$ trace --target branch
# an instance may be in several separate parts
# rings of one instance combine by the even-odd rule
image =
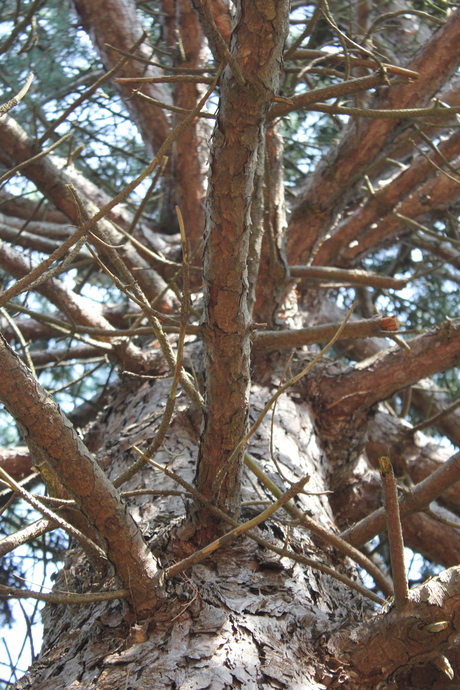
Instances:
[[[407,284],[408,280],[398,279],[386,276],[382,276],[358,269],[349,270],[327,266],[290,266],[289,270],[291,278],[298,278],[309,279],[311,278],[333,280],[342,280],[352,284],[357,284],[390,289],[403,289]]]
[[[432,474],[413,488],[399,500],[399,507],[401,519],[415,512],[423,511],[426,507],[446,490],[460,480],[460,452],[453,456]],[[369,541],[385,529],[385,511],[381,508],[342,533],[341,537],[357,547]]]
[[[318,107],[322,110],[324,104],[320,102],[332,98],[338,98],[342,96],[348,95],[372,88],[385,83],[385,76],[380,73],[369,75],[344,81],[327,86],[311,90],[293,97],[291,100],[291,104],[287,103],[273,105],[270,110],[269,116],[271,120],[285,116],[291,112],[304,108],[310,110],[314,110]],[[331,106],[327,105],[328,108],[341,110],[340,106]]]
[[[290,57],[290,59],[297,60],[314,60],[316,65],[317,62],[327,62],[331,64],[335,64],[344,65],[346,58],[344,55],[329,53],[321,50],[303,49],[298,49]],[[382,63],[383,68],[390,73],[406,77],[409,79],[417,79],[421,76],[419,73],[409,69],[388,63]],[[353,56],[346,56],[351,67],[365,67],[374,70],[380,68],[375,61],[368,58],[361,58]]]
[[[273,544],[269,541],[262,538],[250,530],[245,535],[252,539],[261,546],[278,554],[279,556],[289,558],[306,566],[327,574],[375,602],[381,604],[384,602],[380,597],[346,576],[330,567],[318,561],[306,557],[285,548],[281,549]],[[217,507],[210,501],[206,497],[178,475],[167,468],[149,459],[135,446],[132,447],[141,457],[144,456],[147,462],[186,489],[191,495],[211,512],[225,522],[237,528],[239,523]]]
[[[288,230],[288,257],[291,264],[305,263],[319,237],[327,234],[338,210],[342,207],[356,182],[361,178],[363,168],[374,162],[399,123],[399,119],[378,120],[359,121],[359,134],[356,123],[351,123],[341,142],[320,164],[296,200]],[[460,50],[458,35],[460,24],[460,9],[452,13],[444,26],[440,28],[422,48],[407,67],[420,74],[419,80],[411,84],[394,85],[385,90],[384,94],[376,99],[372,107],[380,109],[406,109],[425,105],[454,73],[458,65]]]
[[[422,585],[410,591],[410,600],[401,608],[392,608],[391,604],[386,606],[383,615],[375,616],[348,634],[339,633],[329,641],[329,648],[336,658],[340,658],[350,669],[353,675],[352,687],[383,687],[389,678],[397,685],[399,673],[406,674],[410,667],[425,662],[434,661],[443,656],[445,651],[455,645],[458,637],[458,604],[460,596],[460,568],[454,567],[429,580]]]
[[[248,3],[233,33],[232,48],[247,86],[240,86],[229,69],[225,69],[221,82],[221,97],[211,149],[203,266],[203,277],[205,282],[203,323],[204,359],[206,373],[205,388],[207,411],[202,432],[198,463],[198,488],[207,498],[213,494],[217,477],[246,432],[250,381],[250,315],[247,305],[248,295],[247,268],[251,227],[249,211],[259,152],[269,106],[278,87],[284,42],[288,27],[288,2],[281,0],[272,5]],[[219,506],[225,506],[235,513],[239,510],[240,476],[242,453],[220,488]],[[234,184],[229,188],[229,170],[233,171]]]
[[[349,244],[361,236],[372,224],[377,223],[376,227],[372,229],[372,237],[377,244],[381,242],[382,232],[385,238],[392,236],[403,226],[390,215],[394,208],[402,209],[405,201],[409,196],[411,204],[417,203],[418,195],[417,187],[430,177],[434,178],[433,171],[430,161],[440,160],[434,151],[428,160],[421,155],[417,156],[408,168],[404,170],[389,183],[381,188],[365,202],[363,206],[338,224],[331,238],[325,239],[315,258],[315,263],[321,265],[330,263],[347,251]],[[456,131],[453,135],[439,144],[439,151],[450,161],[460,154],[460,132]],[[414,217],[415,209],[408,208],[406,214]],[[419,205],[420,211],[426,212],[426,207]],[[357,251],[362,250],[360,244]],[[389,231],[387,223],[391,226]],[[425,193],[420,189],[420,194]],[[384,217],[386,222],[381,222]]]
[[[8,485],[11,490],[17,494],[51,522],[54,522],[58,526],[76,539],[88,552],[102,561],[106,561],[106,557],[104,551],[96,544],[79,530],[65,520],[49,509],[42,505],[40,501],[12,479],[4,469],[0,467],[0,477],[3,482]]]
[[[156,572],[155,560],[145,544],[139,529],[119,497],[118,493],[89,452],[70,423],[53,400],[33,378],[17,356],[1,337],[0,342],[0,398],[21,428],[33,455],[45,461],[50,466],[90,523],[105,541],[107,558],[112,562],[118,575],[130,590],[137,611],[154,608],[157,602],[157,595],[152,585],[152,579]]]
[[[111,71],[117,62],[117,54],[104,44],[111,44],[129,53],[143,33],[136,14],[135,5],[121,0],[104,0],[104,12],[98,11],[98,6],[91,0],[75,0],[74,5],[86,31],[93,42],[106,69]],[[119,85],[120,94],[140,132],[150,157],[157,154],[171,131],[168,121],[161,109],[149,103],[130,100],[131,88]],[[125,59],[121,74],[126,77],[145,76],[160,76],[162,71],[151,65],[146,66],[133,60]],[[151,85],[147,90],[147,94],[161,101],[170,102],[168,90],[159,86]],[[141,57],[149,58],[148,46],[141,45],[137,50]]]
[[[16,532],[8,535],[2,539],[0,539],[0,559],[4,556],[22,545],[28,543],[49,532],[57,528],[57,523],[46,518],[42,518]]]
[[[406,604],[409,598],[409,591],[404,560],[404,544],[400,519],[396,479],[394,475],[391,463],[388,457],[382,457],[380,460],[380,472],[381,474],[385,513],[394,585],[395,605],[400,608]]]
[[[129,589],[121,589],[112,591],[84,593],[72,593],[66,592],[62,593],[54,591],[50,593],[37,592],[29,590],[0,585],[0,599],[32,599],[53,604],[76,605],[87,605],[97,602],[110,601],[118,599],[129,599],[131,593]]]
[[[265,521],[280,508],[302,491],[303,487],[310,480],[308,475],[294,484],[266,509],[255,517],[243,524],[241,524],[190,556],[167,568],[162,575],[166,579],[170,579],[177,574],[207,558],[209,555],[226,544],[229,543],[242,534],[247,534],[248,531]]]
[[[34,73],[30,72],[26,79],[25,84],[15,96],[4,104],[0,106],[0,117],[6,113],[18,104],[27,93],[32,83],[34,78]],[[0,52],[1,54],[1,47]]]
[[[123,200],[151,173],[163,156],[163,150],[160,157],[155,158],[145,171],[100,210],[86,196],[82,197],[90,220],[81,226],[79,214],[68,191],[68,185],[74,184],[79,188],[80,176],[75,179],[58,164],[63,162],[49,155],[27,166],[25,174],[39,189],[55,203],[56,207],[63,211],[79,227],[72,239],[68,240],[48,258],[46,265],[50,266],[52,262],[65,255],[69,248],[89,231]],[[0,145],[13,160],[20,162],[31,159],[34,152],[34,142],[13,119],[7,116],[0,120]],[[124,249],[124,255],[128,265],[138,270],[140,283],[151,300],[165,288],[165,282],[138,254],[129,243]],[[111,224],[103,220],[102,225],[114,240],[111,244],[119,244],[121,238],[115,233]],[[27,276],[27,281],[32,282],[33,271]],[[170,147],[171,139],[164,143],[164,148]],[[87,184],[83,183],[83,191]]]
[[[340,376],[339,380],[335,377],[321,376],[321,384],[319,388],[318,405],[321,409],[323,415],[331,416],[331,424],[339,418],[344,419],[368,409],[377,402],[385,400],[397,391],[407,387],[421,379],[454,366],[458,361],[460,350],[460,319],[448,321],[436,328],[428,331],[423,335],[410,340],[410,351],[393,348],[380,354],[366,367],[349,371]]]
[[[308,530],[325,541],[360,565],[363,569],[367,571],[374,580],[376,584],[386,596],[391,596],[394,592],[391,584],[378,568],[364,554],[353,547],[342,538],[330,531],[326,529],[290,502],[283,506],[288,513]],[[261,483],[276,497],[280,497],[282,492],[261,468],[257,462],[247,451],[245,454],[245,464],[255,475]]]
[[[326,342],[334,336],[343,322],[314,326],[310,328],[275,331],[256,331],[253,336],[253,349],[258,351],[287,349]],[[366,320],[349,321],[340,333],[339,340],[375,337],[387,337],[389,332],[384,326],[384,317],[379,316]]]

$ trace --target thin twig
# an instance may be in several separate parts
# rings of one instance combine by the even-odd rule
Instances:
[[[194,553],[190,556],[167,568],[162,574],[165,579],[169,579],[188,568],[200,562],[212,553],[226,544],[229,543],[242,534],[246,533],[267,519],[293,497],[302,491],[303,487],[309,480],[309,476],[306,476],[294,484],[273,503],[268,508],[252,519],[244,523],[239,525],[219,538]]]
[[[165,71],[169,71],[174,73],[187,74],[187,73],[192,74],[215,73],[215,67],[205,68],[173,67],[162,64],[134,54],[131,52],[125,51],[108,43],[104,43],[105,46],[126,57],[145,64],[157,67]]]
[[[289,266],[290,276],[294,278],[312,279],[335,279],[344,280],[351,283],[367,285],[367,286],[388,288],[395,289],[402,289],[406,286],[410,279],[398,279],[391,277],[378,275],[371,272],[365,271],[358,269],[347,269],[325,266]]]
[[[158,450],[163,442],[170,425],[175,405],[177,388],[181,377],[184,345],[190,301],[190,279],[187,242],[182,214],[178,206],[176,206],[176,211],[178,218],[182,244],[183,268],[183,294],[181,306],[181,318],[180,331],[177,348],[176,361],[173,378],[165,409],[159,429],[154,440],[147,449],[144,455],[151,459]],[[121,475],[114,480],[113,484],[117,488],[130,479],[146,464],[145,458],[139,456],[139,459],[134,463]]]
[[[460,106],[440,106],[438,102],[433,106],[425,108],[381,109],[364,108],[340,106],[317,102],[309,105],[301,106],[307,110],[339,115],[340,114],[349,115],[353,117],[368,117],[380,119],[407,119],[428,117],[432,117],[441,119],[453,116],[460,112]]]
[[[384,457],[379,458],[379,463],[382,480],[382,485],[387,525],[389,546],[392,568],[394,587],[395,606],[400,608],[406,604],[409,599],[409,590],[404,559],[404,544],[400,517],[397,487],[392,465],[388,457]]]
[[[27,344],[20,329],[17,325],[13,318],[9,315],[8,311],[4,307],[0,307],[0,311],[3,315],[16,335],[22,347],[24,355],[24,358],[28,366],[35,378],[37,378],[37,376],[33,361]]]
[[[42,518],[7,536],[0,540],[0,557],[2,557],[9,553],[23,544],[28,543],[49,532],[52,531],[58,527],[57,523],[53,520]]]
[[[82,237],[90,230],[116,206],[124,200],[156,168],[180,133],[186,129],[200,111],[212,93],[221,75],[223,69],[222,64],[218,69],[213,83],[196,106],[185,119],[178,124],[164,142],[155,157],[142,173],[138,176],[83,225],[54,252],[38,266],[31,270],[29,274],[18,281],[8,290],[3,293],[0,298],[1,307],[13,297],[19,294],[37,278],[42,275],[49,266],[60,258]]]
[[[31,494],[17,483],[4,469],[0,467],[0,475],[14,492],[15,491],[27,502],[46,517],[56,523],[64,530],[80,542],[84,547],[101,559],[107,562],[107,558],[103,550],[87,537],[79,530],[71,525],[62,518],[44,506]]]
[[[384,592],[385,596],[389,596],[393,595],[393,588],[391,584],[377,566],[359,550],[353,547],[347,542],[337,535],[326,529],[302,511],[296,507],[293,503],[290,502],[284,505],[284,509],[296,520],[302,524],[305,528],[325,541],[360,565],[374,580],[377,586]],[[270,492],[276,497],[282,494],[281,490],[275,485],[262,469],[257,461],[247,451],[244,456],[244,460],[247,467]]]
[[[40,145],[49,138],[52,133],[61,123],[65,121],[72,112],[82,103],[86,100],[94,93],[105,83],[111,79],[128,61],[129,58],[123,56],[116,64],[90,87],[81,94],[46,130],[38,142]],[[145,39],[147,35],[144,31],[141,36],[131,48],[132,51],[137,49]]]
[[[10,170],[0,177],[0,184],[4,183],[4,182],[13,177],[15,173],[21,170],[31,164],[34,163],[51,152],[57,147],[63,143],[73,135],[73,130],[71,130],[68,132],[56,142],[46,149],[42,150],[41,152],[25,161],[22,162]]]
[[[139,97],[143,100],[151,103],[166,110],[182,114],[186,114],[186,115],[190,113],[190,109],[188,109],[168,104],[162,101],[160,101],[149,96],[136,89],[132,92],[132,97]],[[216,120],[216,115],[209,113],[205,111],[202,111],[196,116]]]
[[[329,575],[364,596],[381,605],[385,600],[348,577],[336,571],[332,568],[320,562],[291,551],[277,547],[267,540],[263,539],[250,530],[246,535],[255,541],[261,546],[276,553],[282,557],[285,557],[322,572]],[[174,472],[152,460],[148,460],[149,464],[185,488],[190,494],[221,519],[235,527],[239,526],[237,521],[218,508],[191,485]],[[142,451],[135,446],[131,447],[141,456],[143,455]]]
[[[55,604],[80,605],[86,605],[97,602],[110,601],[117,599],[130,598],[131,593],[129,589],[122,589],[104,592],[78,593],[59,593],[55,592],[49,593],[44,593],[23,589],[0,585],[0,599],[19,599],[28,598]]]
[[[449,415],[454,411],[460,406],[460,397],[456,401],[443,410],[431,417],[418,424],[407,430],[408,433],[413,434],[414,432],[422,430],[431,426],[435,424],[443,418]]]
[[[0,55],[6,53],[10,49],[18,35],[30,24],[33,17],[37,10],[44,4],[45,0],[35,0],[28,8],[28,12],[21,21],[17,23],[9,35],[5,40],[0,47]]]
[[[6,113],[18,104],[24,97],[27,93],[32,83],[34,78],[34,73],[30,72],[27,77],[24,85],[16,95],[11,99],[4,104],[0,106],[0,117]]]
[[[151,196],[160,177],[163,173],[166,166],[168,162],[168,157],[164,156],[160,163],[158,169],[153,177],[152,181],[147,191],[137,209],[131,222],[130,226],[128,230],[128,235],[132,236],[134,232],[138,222]]]
[[[316,24],[320,17],[322,10],[323,0],[319,0],[317,3],[313,14],[306,25],[304,30],[286,51],[284,55],[284,62],[291,58],[294,53],[301,44],[305,38],[307,38],[312,32]]]
[[[212,84],[214,80],[212,77],[208,77],[191,75],[169,75],[171,76],[153,77],[137,77],[115,78],[114,82],[122,84],[137,83],[196,83]]]
[[[193,3],[196,10],[200,17],[203,30],[209,42],[212,51],[216,53],[215,57],[228,64],[236,80],[240,86],[244,86],[246,81],[242,74],[239,66],[234,55],[230,51],[226,43],[215,22],[212,11],[207,0],[200,0],[199,2]]]
[[[338,339],[352,314],[356,306],[356,301],[350,309],[335,334],[329,342],[300,373],[293,377],[280,387],[265,405],[260,415],[244,437],[240,441],[223,466],[217,475],[213,485],[213,492],[218,491],[226,474],[239,455],[241,451],[248,441],[258,428],[274,402],[289,388],[302,378],[309,372],[334,344]]]

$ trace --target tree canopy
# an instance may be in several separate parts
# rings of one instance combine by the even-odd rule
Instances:
[[[426,687],[454,687],[459,680],[460,537],[458,364],[460,355],[460,174],[460,9],[444,0],[358,1],[218,0],[4,0],[0,5],[0,326],[0,469],[2,516],[0,593],[4,625],[12,625],[11,601],[47,601],[43,653],[18,688],[127,688],[131,673],[143,678],[136,687]],[[29,562],[44,579],[65,558],[53,591],[29,582]],[[1,674],[6,688],[20,675],[12,657]],[[404,564],[404,544],[411,549],[416,566]],[[37,618],[36,609],[26,617],[30,628]]]

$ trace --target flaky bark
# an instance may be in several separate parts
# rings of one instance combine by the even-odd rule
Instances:
[[[288,258],[290,263],[297,264],[307,261],[316,242],[328,229],[341,208],[348,189],[355,181],[354,176],[373,162],[397,127],[398,120],[382,120],[360,121],[360,135],[356,136],[356,123],[351,123],[338,147],[320,164],[296,202],[288,229]],[[411,84],[405,84],[382,89],[382,94],[371,107],[405,108],[426,103],[454,72],[460,59],[459,45],[457,40],[460,23],[460,11],[456,10],[449,18],[445,25],[436,32],[407,67],[419,73],[420,77]]]
[[[50,397],[37,382],[25,366],[2,338],[0,342],[0,398],[19,425],[37,464],[45,462],[57,475],[81,511],[103,540],[107,559],[114,567],[116,573],[131,592],[133,605],[139,614],[144,613],[158,604],[158,597],[152,582],[157,570],[155,560],[147,547],[137,526],[119,496],[117,491],[96,463],[73,427]]]
[[[246,82],[244,86],[239,85],[228,66],[223,73],[221,89],[221,105],[212,142],[204,253],[205,315],[203,330],[205,346],[205,377],[207,413],[204,424],[198,468],[198,487],[207,497],[220,488],[219,504],[227,506],[233,512],[238,510],[241,467],[241,453],[225,476],[221,487],[213,485],[219,472],[244,434],[247,422],[250,375],[250,316],[247,305],[247,265],[250,227],[249,204],[253,189],[260,135],[278,79],[278,72],[287,29],[287,4],[283,1],[275,6],[269,2],[256,5],[244,1],[239,8],[231,49]]]

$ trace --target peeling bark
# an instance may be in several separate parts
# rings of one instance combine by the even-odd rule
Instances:
[[[253,5],[244,1],[239,8],[231,47],[246,82],[244,86],[239,85],[228,66],[224,72],[221,87],[221,106],[212,140],[204,251],[205,309],[203,332],[205,347],[205,377],[207,413],[202,436],[198,466],[198,488],[209,498],[219,489],[218,505],[227,507],[233,513],[238,512],[241,468],[241,454],[229,469],[220,487],[214,486],[217,476],[246,431],[250,377],[250,316],[247,306],[248,293],[247,272],[250,226],[250,201],[253,191],[260,137],[271,100],[278,81],[278,71],[287,30],[287,3]]]

